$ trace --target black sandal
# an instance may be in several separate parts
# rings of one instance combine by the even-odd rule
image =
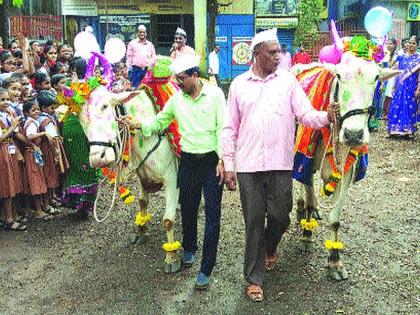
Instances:
[[[13,231],[25,231],[27,228],[27,226],[17,221],[13,221],[15,222],[7,223],[3,223],[2,227],[6,230]]]

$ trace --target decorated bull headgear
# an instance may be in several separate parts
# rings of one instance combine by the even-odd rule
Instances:
[[[344,41],[344,48],[343,52],[349,51],[354,55],[362,58],[366,60],[373,60],[376,62],[380,62],[384,58],[384,54],[383,47],[367,39],[363,36],[355,36],[352,38]]]
[[[373,60],[376,62],[380,62],[384,57],[384,53],[382,45],[377,44],[363,36],[355,36],[351,38],[340,38],[336,28],[335,22],[331,19],[331,34],[334,40],[334,44],[332,45],[326,46],[321,49],[319,57],[320,61],[334,64],[338,64],[340,62],[342,54],[346,52],[350,52],[354,55],[362,58],[366,60]]]
[[[71,112],[80,113],[84,104],[86,103],[89,98],[92,91],[99,86],[104,86],[109,90],[114,79],[114,75],[111,64],[107,60],[104,55],[92,51],[92,55],[88,62],[86,69],[85,80],[84,82],[72,82],[68,81],[63,91],[57,97],[58,102],[69,106],[67,114]],[[99,77],[95,75],[95,68],[96,58],[103,67],[103,76]],[[61,119],[62,121],[67,115]]]

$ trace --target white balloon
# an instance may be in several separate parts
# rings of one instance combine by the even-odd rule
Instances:
[[[85,59],[89,59],[91,55],[91,52],[100,52],[100,48],[95,36],[91,33],[83,31],[77,34],[74,40],[75,56],[77,57],[81,57]]]
[[[117,38],[109,38],[105,44],[104,49],[104,53],[107,59],[110,63],[115,63],[120,61],[124,57],[126,52],[126,48],[125,44],[121,39]]]

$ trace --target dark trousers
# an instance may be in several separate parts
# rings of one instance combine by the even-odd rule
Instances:
[[[290,223],[289,215],[292,208],[292,180],[291,171],[269,171],[265,172],[245,173],[237,173],[240,192],[240,196],[245,224],[246,241],[245,250],[244,273],[246,281],[256,284],[262,285],[265,280],[265,270],[264,261],[266,255],[272,256],[276,253],[277,247],[283,234],[287,229]]]
[[[205,210],[205,226],[202,258],[200,271],[209,277],[216,262],[217,248],[220,232],[221,204],[223,185],[219,185],[219,179],[216,175],[216,168],[218,161],[218,155],[214,152],[199,155],[182,152],[178,176],[178,183],[180,190],[180,200],[182,220],[183,236],[183,247],[185,251],[195,253],[197,250],[197,218],[201,197],[202,190],[204,192]]]
[[[137,89],[147,72],[147,68],[141,68],[137,66],[133,65],[132,68],[133,69],[129,71],[128,78],[132,84],[135,89]]]

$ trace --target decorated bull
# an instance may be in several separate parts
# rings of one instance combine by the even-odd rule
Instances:
[[[85,82],[71,84],[64,93],[62,102],[78,107],[75,100],[80,99],[79,114],[79,119],[88,139],[90,148],[89,159],[91,166],[95,168],[102,168],[103,174],[113,181],[128,180],[133,174],[137,175],[140,181],[138,188],[140,195],[138,196],[140,209],[135,218],[137,232],[134,241],[144,241],[147,223],[152,219],[147,210],[149,201],[148,194],[164,188],[166,208],[163,217],[163,226],[166,232],[167,242],[163,244],[163,248],[166,253],[165,262],[165,272],[170,273],[179,271],[181,266],[180,259],[177,252],[181,245],[174,237],[174,223],[178,201],[177,175],[178,165],[175,153],[177,152],[176,144],[173,140],[174,132],[171,137],[164,135],[155,135],[145,138],[139,131],[131,135],[131,139],[122,140],[120,136],[121,132],[117,122],[117,116],[120,111],[136,120],[147,120],[152,118],[160,109],[158,105],[176,91],[176,87],[170,82],[169,78],[160,78],[156,84],[151,83],[151,87],[144,86],[134,92],[127,92],[116,94],[112,93],[108,90],[109,86],[105,86],[94,77],[93,68],[88,66]],[[99,58],[106,72],[110,70],[110,64],[99,54],[94,54],[89,64],[94,66],[94,59]],[[127,204],[127,198],[133,199],[126,187],[120,186],[120,195]],[[168,65],[164,59],[159,65],[167,68],[166,72],[160,68],[160,75],[168,72]],[[122,168],[115,164],[122,159],[126,160]],[[165,94],[159,95],[159,89],[163,87]],[[112,170],[117,170],[117,176]],[[113,79],[108,75],[108,80]]]
[[[367,158],[369,137],[368,124],[369,115],[373,114],[374,110],[372,103],[375,88],[378,80],[385,80],[397,74],[398,71],[380,68],[377,63],[383,56],[382,47],[361,36],[357,36],[350,38],[340,38],[332,20],[331,29],[335,44],[327,48],[331,58],[330,62],[334,60],[338,63],[315,63],[307,65],[295,65],[292,70],[316,109],[325,110],[328,104],[335,101],[339,104],[340,116],[330,128],[324,128],[318,131],[304,126],[299,126],[296,139],[293,178],[304,184],[307,198],[300,197],[297,202],[297,217],[302,229],[302,240],[307,244],[313,240],[313,234],[318,225],[318,204],[313,185],[314,172],[319,171],[323,182],[320,193],[324,198],[330,196],[335,201],[329,216],[331,236],[325,243],[325,247],[329,251],[328,264],[328,276],[336,280],[348,279],[348,276],[339,254],[343,247],[343,243],[339,240],[338,233],[340,225],[340,217],[347,195],[350,183],[363,179],[367,166]]]

